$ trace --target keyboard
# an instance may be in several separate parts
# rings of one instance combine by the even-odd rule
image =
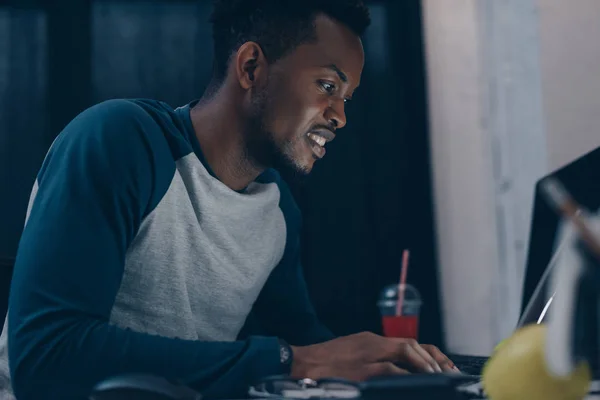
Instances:
[[[454,355],[447,356],[454,362],[456,366],[462,373],[470,375],[480,375],[484,365],[488,359],[488,357],[478,356]]]

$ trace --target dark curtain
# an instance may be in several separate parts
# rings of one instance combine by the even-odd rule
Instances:
[[[29,195],[36,171],[46,151],[46,125],[48,121],[46,108],[47,82],[47,19],[43,10],[32,8],[10,9],[6,7],[0,7],[0,259],[14,256],[24,219]]]
[[[421,322],[421,341],[438,344],[443,347],[434,240],[420,7],[419,0],[391,1],[369,2],[374,22],[364,39],[367,60],[361,86],[347,109],[349,124],[328,147],[328,153],[305,184],[292,183],[292,189],[304,215],[303,240],[303,262],[310,292],[320,318],[338,335],[365,330],[382,331],[375,301],[382,286],[398,281],[402,249],[411,248],[411,263],[408,278],[422,293],[424,304]],[[14,257],[25,214],[30,189],[44,155],[55,136],[69,120],[86,107],[109,98],[128,97],[145,97],[163,100],[174,106],[182,105],[201,95],[210,77],[212,49],[208,17],[212,5],[207,1],[113,1],[56,0],[51,2],[34,1],[12,2],[10,6],[0,6],[0,189],[0,256],[9,259]]]

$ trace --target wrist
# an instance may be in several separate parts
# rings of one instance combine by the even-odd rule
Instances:
[[[291,346],[292,354],[293,352],[293,357],[290,369],[290,376],[296,378],[306,378],[306,367],[305,369],[306,364],[305,359],[306,361],[306,347]]]

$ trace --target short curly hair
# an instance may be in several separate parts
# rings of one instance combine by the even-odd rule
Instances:
[[[253,41],[259,44],[268,61],[272,63],[283,57],[301,44],[316,40],[316,32],[314,21],[316,15],[322,13],[346,26],[358,36],[362,35],[371,22],[368,9],[361,0],[215,0],[211,21],[213,28],[214,52],[214,79],[221,82],[226,74],[230,57],[244,42]]]

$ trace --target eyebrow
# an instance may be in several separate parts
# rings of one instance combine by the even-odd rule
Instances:
[[[348,81],[347,75],[342,71],[334,64],[330,64],[323,67],[333,71],[336,72],[336,73],[342,82],[347,83]]]

